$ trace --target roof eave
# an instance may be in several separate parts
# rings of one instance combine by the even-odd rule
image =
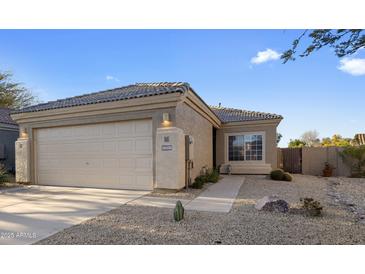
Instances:
[[[9,130],[18,131],[19,127],[17,124],[12,124],[0,122],[0,130]]]
[[[93,104],[87,104],[78,106],[59,108],[52,109],[33,112],[24,112],[11,114],[12,119],[18,123],[18,124],[27,123],[49,119],[57,119],[61,117],[76,116],[84,116],[95,115],[99,113],[112,113],[132,111],[143,107],[143,109],[151,109],[171,106],[176,105],[177,102],[181,101],[181,97],[182,93],[174,93],[138,98]]]
[[[242,121],[226,122],[222,123],[222,127],[231,127],[249,125],[274,125],[278,126],[283,119],[284,118],[279,118],[275,119],[270,119],[256,120],[246,121]]]

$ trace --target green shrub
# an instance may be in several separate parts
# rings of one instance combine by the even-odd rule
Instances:
[[[274,180],[283,180],[284,172],[282,169],[278,169],[271,171],[270,176],[271,179]]]
[[[8,182],[9,178],[6,168],[2,165],[0,167],[0,184],[2,184],[6,182]]]
[[[289,182],[293,180],[293,178],[291,174],[287,172],[284,172],[283,175],[282,180],[285,181],[289,181]]]
[[[206,184],[207,180],[207,176],[205,175],[200,175],[195,178],[194,183],[190,186],[193,188],[197,189],[201,189],[203,186],[205,182]]]
[[[306,215],[311,216],[318,217],[316,216],[321,216],[323,207],[321,206],[320,202],[315,200],[312,198],[301,198],[300,200],[303,204],[302,203],[302,208],[304,211]]]
[[[208,169],[206,176],[206,177],[207,182],[211,182],[214,183],[218,182],[219,178],[219,173],[217,169]]]
[[[190,187],[194,189],[199,189],[203,188],[203,183],[200,181],[194,181],[196,182],[192,183]]]
[[[363,177],[365,173],[365,145],[360,145],[362,146],[352,146],[346,147],[342,152],[338,152],[346,164],[350,167],[351,171],[351,177]]]
[[[219,173],[218,169],[208,169],[206,173],[207,174],[203,174],[196,177],[193,184],[192,183],[191,187],[197,189],[201,189],[205,183],[210,182],[214,183],[218,182],[219,178]]]

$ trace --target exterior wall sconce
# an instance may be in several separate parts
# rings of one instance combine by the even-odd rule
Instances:
[[[170,120],[169,113],[163,113],[163,122],[169,122]]]
[[[29,138],[28,137],[28,135],[27,128],[21,128],[20,133],[20,138],[25,139]]]
[[[170,121],[170,117],[169,113],[165,112],[164,114],[163,112],[162,119],[162,125],[165,127],[169,127],[171,123]]]

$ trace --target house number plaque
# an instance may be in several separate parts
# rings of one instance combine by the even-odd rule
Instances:
[[[173,147],[172,145],[162,145],[161,148],[162,151],[172,151]]]

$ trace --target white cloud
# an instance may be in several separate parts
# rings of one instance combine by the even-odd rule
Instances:
[[[251,58],[251,63],[254,64],[261,64],[272,60],[276,60],[280,58],[281,54],[277,52],[274,50],[268,48],[264,51],[259,51],[256,55],[255,57]]]
[[[108,75],[104,78],[108,81],[114,81],[118,82],[121,81],[117,78],[113,76],[109,75]]]
[[[346,73],[348,73],[352,75],[357,76],[365,75],[365,59],[357,58],[351,58],[353,59],[347,58],[343,58],[345,59],[340,60],[340,64],[338,67],[338,69]]]

